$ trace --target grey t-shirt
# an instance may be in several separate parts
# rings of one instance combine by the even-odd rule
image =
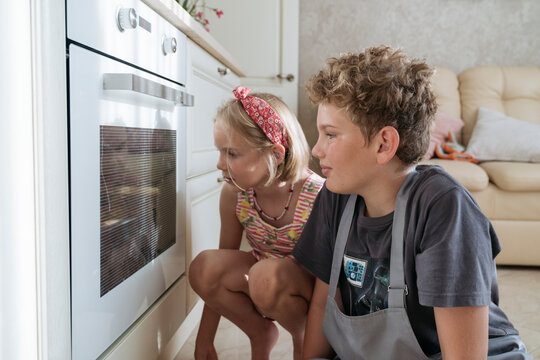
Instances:
[[[415,182],[411,188],[405,217],[404,252],[405,281],[408,287],[407,312],[414,332],[424,352],[429,356],[440,352],[433,311],[433,307],[448,307],[489,305],[489,337],[518,333],[498,306],[498,290],[494,258],[500,251],[499,241],[490,222],[465,188],[438,166],[421,165],[416,168],[418,172]],[[358,197],[343,260],[339,283],[340,292],[346,314],[354,317],[387,308],[387,294],[393,213],[377,218],[364,217],[365,207],[362,198]],[[325,185],[317,197],[311,215],[293,252],[294,258],[325,283],[329,282],[333,251],[339,224],[348,196],[330,192]]]

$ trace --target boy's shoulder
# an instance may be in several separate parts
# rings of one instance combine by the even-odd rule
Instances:
[[[418,173],[417,179],[411,188],[411,194],[409,199],[424,205],[433,204],[444,196],[452,201],[463,201],[476,203],[469,191],[457,180],[450,175],[445,169],[437,165],[419,165],[415,168]]]
[[[445,193],[454,189],[465,190],[462,184],[450,175],[445,169],[438,165],[424,164],[422,165],[417,165],[416,170],[418,173],[418,177],[413,186],[418,188],[425,192],[436,194],[439,193]]]

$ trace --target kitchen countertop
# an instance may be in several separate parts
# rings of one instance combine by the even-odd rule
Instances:
[[[175,26],[189,38],[200,46],[212,55],[240,77],[244,77],[245,73],[240,67],[236,61],[228,51],[224,49],[222,45],[205,30],[202,25],[197,22],[174,0],[141,0],[147,5]]]

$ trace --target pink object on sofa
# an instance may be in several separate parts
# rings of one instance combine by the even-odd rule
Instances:
[[[464,124],[463,120],[443,113],[437,112],[435,116],[435,126],[431,134],[430,143],[428,149],[424,158],[426,160],[431,159],[434,155],[435,148],[438,144],[442,145],[448,138],[448,132],[456,133],[460,131]]]

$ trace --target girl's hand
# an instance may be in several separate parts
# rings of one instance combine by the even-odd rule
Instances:
[[[195,350],[194,352],[194,356],[195,360],[216,360],[218,359],[217,354],[215,347],[212,342],[200,344],[199,342],[196,342]]]

